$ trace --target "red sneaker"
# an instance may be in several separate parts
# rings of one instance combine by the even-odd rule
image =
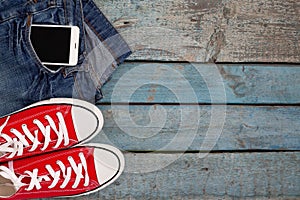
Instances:
[[[121,152],[117,149],[108,145],[90,144],[87,146],[81,146],[40,155],[12,161],[5,163],[0,166],[0,199],[20,199],[39,198],[62,197],[71,197],[84,195],[92,193],[104,188],[116,180],[120,175],[124,168],[124,158]]]
[[[102,129],[103,123],[103,117],[101,111],[94,105],[84,101],[73,99],[59,98],[39,102],[29,106],[10,115],[0,118],[0,162],[2,162],[14,159],[31,156],[64,148],[67,148],[87,141],[93,138]]]

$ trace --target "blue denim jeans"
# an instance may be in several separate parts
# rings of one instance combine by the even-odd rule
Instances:
[[[95,102],[101,98],[100,88],[108,79],[117,66],[127,58],[131,53],[130,49],[126,43],[99,9],[92,0],[0,0],[0,116],[5,115],[38,101],[51,98],[62,97],[77,98],[86,100],[91,102]],[[31,24],[42,24],[73,25],[80,27],[80,40],[79,61],[77,65],[73,67],[68,67],[62,66],[58,72],[54,73],[50,72],[40,61],[31,43],[30,38]]]

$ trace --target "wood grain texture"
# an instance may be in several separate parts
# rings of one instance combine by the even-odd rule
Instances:
[[[126,63],[122,65],[116,70],[111,79],[103,88],[104,99],[101,100],[102,103],[159,103],[197,103],[217,103],[240,104],[300,104],[300,67],[293,65],[255,65],[251,64],[239,65],[218,65],[198,64],[176,63],[152,63],[134,62],[132,63]]]
[[[170,154],[126,154],[127,165],[124,174],[112,185],[99,192],[86,197],[76,198],[77,199],[172,199],[270,199],[295,199],[299,198],[300,192],[300,173],[299,169],[300,155],[299,151],[294,153],[273,153],[229,154],[225,153],[221,154],[210,154],[201,160],[197,154],[186,154],[182,155]],[[156,171],[150,171],[155,164],[159,165],[164,162],[166,166]]]
[[[300,61],[300,43],[299,39],[300,31],[300,2],[296,0],[206,0],[146,0],[142,1],[136,0],[96,0],[98,6],[129,43],[135,53],[131,57],[132,60],[155,60],[205,62],[289,62],[296,63]]]
[[[251,64],[259,62],[276,63],[300,63],[300,1],[294,0],[160,0],[95,0],[98,6],[119,31],[135,52],[129,59],[133,61],[155,61],[151,63],[133,62],[125,63],[116,70],[111,79],[102,89],[104,97],[97,106],[102,110],[105,119],[104,128],[92,141],[111,144],[125,151],[126,164],[125,172],[114,184],[97,193],[76,199],[239,199],[299,199],[300,195],[300,120],[300,72],[299,65]],[[222,135],[215,134],[208,141],[215,143],[212,153],[203,158],[210,149],[203,144],[209,127],[215,133],[222,129]],[[222,110],[225,104],[234,104],[226,106],[226,116],[224,126],[218,122],[218,117],[212,118],[213,109]],[[220,64],[216,66],[205,64],[189,64],[184,61],[202,63],[241,62],[250,64]],[[176,61],[176,63],[163,63],[158,61]],[[210,103],[222,104],[210,106]],[[199,150],[205,154],[197,154]],[[129,153],[135,151],[140,153]]]
[[[209,134],[208,130],[209,126],[216,135],[221,130],[222,135],[207,141],[216,143],[212,150],[219,151],[256,150],[300,150],[300,107],[244,106],[227,106],[225,115],[226,115],[224,126],[223,123],[216,122],[216,116],[212,120],[211,106],[144,106],[116,106],[98,106],[103,113],[105,124],[101,133],[97,135],[93,142],[105,143],[109,143],[123,150],[130,151],[185,151],[189,150],[196,151],[202,150],[207,151],[211,150],[204,142],[205,137]],[[220,109],[219,105],[213,109]]]

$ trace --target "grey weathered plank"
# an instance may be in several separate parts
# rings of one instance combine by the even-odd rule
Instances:
[[[300,107],[294,106],[227,106],[225,114],[217,111],[224,111],[224,106],[199,106],[195,105],[185,106],[170,106],[150,105],[138,106],[114,105],[112,106],[98,106],[103,113],[105,121],[103,131],[92,141],[102,143],[109,143],[121,149],[128,151],[175,151],[198,150],[208,151],[212,149],[217,151],[256,150],[300,150]],[[225,119],[224,127],[222,121],[224,115]],[[208,132],[209,128],[211,128],[211,132]],[[212,112],[213,109],[218,112]]]
[[[206,158],[201,158],[196,154],[126,154],[126,162],[125,173],[112,185],[99,192],[86,197],[76,198],[79,199],[283,199],[299,199],[300,195],[300,171],[299,167],[300,157],[300,152],[279,153],[235,153],[209,154]]]
[[[249,104],[295,104],[300,103],[300,67],[295,65],[255,65],[251,64],[239,65],[215,65],[199,64],[177,63],[146,63],[135,62],[131,63],[126,63],[122,65],[116,70],[111,79],[103,88],[104,99],[100,102],[125,103],[210,103]]]
[[[146,0],[142,1],[134,0],[96,0],[98,6],[121,33],[135,52],[130,59],[187,61],[202,62],[300,62],[300,47],[299,35],[300,17],[300,1],[296,0],[183,0]]]

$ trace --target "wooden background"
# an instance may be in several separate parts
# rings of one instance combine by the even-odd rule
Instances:
[[[99,103],[99,107],[103,112],[105,119],[104,129],[94,141],[109,143],[123,150],[126,158],[126,166],[124,174],[112,185],[98,193],[79,199],[300,199],[300,66],[300,1],[296,0],[116,0],[97,0],[97,5],[132,47],[134,53],[126,62],[117,69],[112,78],[103,88],[104,99]],[[223,114],[226,120],[222,124]],[[206,138],[208,131],[211,135]]]

